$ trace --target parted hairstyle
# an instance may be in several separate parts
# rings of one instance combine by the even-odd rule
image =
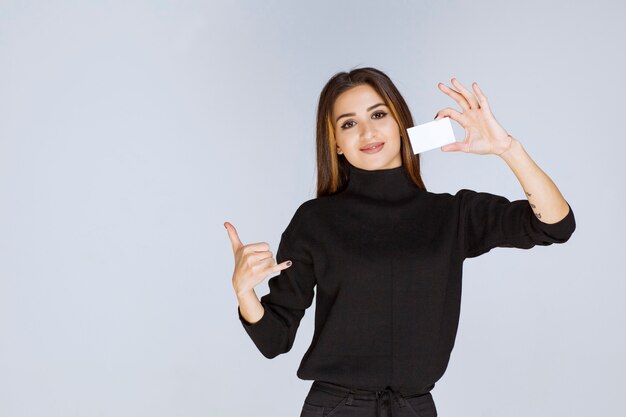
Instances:
[[[419,154],[414,154],[408,137],[406,129],[413,126],[413,119],[407,104],[396,87],[388,76],[380,70],[370,67],[354,68],[348,72],[341,72],[334,74],[321,91],[317,111],[316,136],[317,170],[317,197],[335,194],[343,190],[348,182],[349,163],[343,154],[337,154],[334,126],[332,119],[332,111],[335,101],[339,95],[348,90],[359,85],[368,84],[381,96],[391,112],[399,127],[401,145],[400,150],[403,167],[415,184],[421,189],[426,191],[420,172],[420,165]]]

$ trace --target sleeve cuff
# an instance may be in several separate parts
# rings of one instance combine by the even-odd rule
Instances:
[[[536,215],[532,215],[533,222],[538,229],[542,230],[545,234],[558,241],[566,242],[573,233],[576,227],[575,218],[571,207],[568,202],[569,211],[566,216],[557,222],[551,224],[545,223],[538,219]]]
[[[240,308],[238,305],[238,315],[244,329],[262,354],[266,357],[270,359],[286,351],[282,348],[287,342],[284,336],[284,327],[281,323],[270,311],[265,305],[264,308],[264,313],[261,319],[255,323],[250,323],[245,320],[241,314]]]
[[[238,316],[242,324],[247,328],[258,327],[262,327],[263,322],[267,320],[268,315],[266,310],[260,320],[254,323],[251,323],[246,320],[242,315],[240,310],[240,306],[238,304],[237,308]]]

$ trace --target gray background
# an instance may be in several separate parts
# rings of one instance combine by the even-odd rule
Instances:
[[[296,208],[315,193],[314,127],[317,102],[322,85],[336,72],[366,65],[380,68],[392,78],[410,105],[416,124],[431,121],[439,109],[459,106],[435,86],[456,76],[466,87],[476,80],[484,91],[499,122],[523,144],[530,155],[555,182],[576,213],[577,229],[568,243],[526,250],[498,248],[465,263],[462,311],[457,340],[447,372],[432,391],[440,416],[623,416],[626,366],[624,238],[624,119],[626,12],[622,1],[534,1],[258,1],[237,2],[191,1],[1,1],[0,13],[0,417],[45,416],[297,416],[311,382],[297,379],[295,371],[312,338],[314,305],[305,314],[293,350],[270,361],[262,356],[239,324],[232,285],[233,255],[223,221],[233,222],[245,244],[267,240],[273,250]],[[455,193],[460,187],[490,192],[518,200],[525,195],[508,166],[498,157],[436,151],[423,154],[423,176],[430,191]],[[256,289],[259,297],[267,293],[267,279]],[[453,121],[458,140],[464,130]]]

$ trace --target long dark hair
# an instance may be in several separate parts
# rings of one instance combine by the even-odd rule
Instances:
[[[348,177],[348,162],[344,155],[336,154],[336,142],[334,128],[332,121],[332,108],[338,96],[345,91],[362,84],[368,84],[382,97],[399,126],[401,145],[400,149],[402,164],[412,180],[420,189],[426,191],[420,172],[420,164],[419,155],[414,154],[408,137],[406,129],[413,126],[413,120],[409,109],[405,101],[396,87],[388,76],[380,70],[371,67],[355,68],[348,72],[338,72],[327,83],[322,90],[320,95],[317,113],[316,140],[317,162],[317,197],[335,194],[343,189],[347,183]]]

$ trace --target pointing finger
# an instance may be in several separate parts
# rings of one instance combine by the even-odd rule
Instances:
[[[241,241],[235,228],[231,223],[225,221],[224,225],[228,233],[229,239],[230,239],[233,252],[236,252],[243,244]]]

